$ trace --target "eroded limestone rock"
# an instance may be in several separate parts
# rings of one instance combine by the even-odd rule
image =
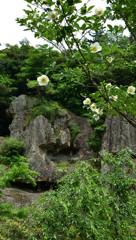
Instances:
[[[1,135],[0,140],[0,154],[1,152],[1,148],[2,146],[5,142],[5,137],[2,137]]]
[[[45,181],[54,182],[58,178],[56,175],[56,164],[63,162],[72,162],[74,163],[79,160],[90,160],[94,155],[93,151],[88,150],[88,144],[85,139],[89,136],[94,136],[94,132],[89,126],[88,120],[84,118],[79,117],[68,111],[64,110],[62,114],[51,119],[48,119],[45,114],[44,116],[40,115],[38,116],[28,124],[27,119],[29,115],[29,109],[33,108],[36,101],[24,95],[21,95],[15,99],[7,110],[7,116],[13,119],[11,124],[9,128],[10,132],[10,137],[13,138],[24,141],[25,147],[24,156],[27,158],[30,165],[30,169],[39,172],[39,177],[35,180],[40,181]],[[72,121],[79,126],[80,132],[76,135],[74,139],[71,138],[71,132],[69,125],[70,121]],[[27,106],[27,111],[25,110]]]
[[[129,147],[132,151],[136,152],[136,129],[120,116],[115,116],[111,115],[107,117],[105,121],[106,129],[102,139],[101,151],[104,150],[107,152],[115,154],[121,150],[122,149],[126,149],[124,148]]]
[[[12,203],[20,209],[21,208],[29,205],[30,206],[34,201],[38,200],[38,199],[42,193],[30,193],[25,191],[14,189],[12,189],[6,188],[2,190],[2,198],[0,198],[0,204],[3,203]]]

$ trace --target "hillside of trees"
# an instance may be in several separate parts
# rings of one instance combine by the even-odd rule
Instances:
[[[15,98],[22,94],[38,99],[39,108],[45,104],[67,109],[79,116],[83,116],[89,119],[91,126],[98,135],[94,138],[101,139],[104,130],[103,123],[106,116],[110,114],[120,115],[135,128],[136,126],[136,100],[135,96],[136,86],[136,16],[135,12],[136,6],[135,2],[130,0],[107,0],[107,6],[105,10],[100,6],[93,11],[94,6],[88,5],[80,0],[44,0],[25,0],[28,4],[28,9],[24,9],[25,17],[15,19],[20,25],[33,32],[35,37],[45,39],[46,44],[32,47],[27,39],[20,40],[19,46],[6,43],[4,49],[0,51],[0,135],[5,137],[5,142],[2,146],[0,157],[0,197],[2,197],[2,189],[9,187],[11,181],[15,182],[18,178],[22,178],[34,186],[37,173],[30,170],[28,160],[23,156],[24,144],[21,140],[10,139],[8,128],[11,122],[6,116],[6,110]],[[113,155],[104,151],[101,155],[102,159],[96,158],[86,161],[78,161],[74,169],[67,171],[67,166],[63,166],[66,171],[64,175],[56,184],[56,189],[43,194],[32,206],[20,209],[11,204],[5,203],[0,203],[0,240],[8,240],[76,240],[116,240],[129,240],[136,239],[136,172],[135,155],[131,150],[126,148]],[[107,20],[123,20],[125,26],[105,24]],[[106,173],[102,173],[98,164],[98,160],[108,169]],[[42,74],[49,84],[40,84]],[[129,32],[129,37],[122,34],[125,27]],[[97,144],[95,151],[99,151],[101,140]],[[91,142],[97,139],[90,139]],[[78,9],[77,4],[81,4]]]

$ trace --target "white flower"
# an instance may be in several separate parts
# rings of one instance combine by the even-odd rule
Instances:
[[[111,57],[107,57],[106,59],[110,64],[113,60],[113,58]]]
[[[136,60],[133,62],[136,63]]]
[[[109,82],[106,86],[106,88],[109,88],[107,89],[111,88],[112,84],[110,83]]]
[[[96,111],[96,104],[93,103],[90,107],[90,108],[92,111]]]
[[[20,19],[20,20],[24,20],[25,19],[25,15],[23,14],[21,18]]]
[[[115,102],[117,100],[118,96],[117,95],[115,96],[112,95],[111,97]]]
[[[92,50],[93,51],[90,51],[94,53],[102,50],[102,48],[99,44],[98,42],[93,43],[95,44],[91,44],[91,46],[90,46]]]
[[[96,109],[96,113],[100,115],[104,114],[103,113],[103,110],[101,109]]]
[[[115,89],[119,89],[118,85],[117,87],[116,85]]]
[[[118,30],[123,31],[124,29],[125,28],[121,25],[119,25],[118,28]]]
[[[95,9],[95,13],[98,17],[99,16],[103,15],[103,11],[104,12],[102,8],[100,7],[99,7]]]
[[[91,102],[92,101],[88,98],[86,98],[83,102],[84,106],[85,104],[89,105]]]
[[[38,77],[37,80],[40,86],[44,86],[48,84],[49,80],[49,78],[45,75],[41,75],[43,76]]]
[[[34,15],[35,18],[39,18],[39,13],[37,11]]]
[[[50,11],[52,12],[48,12],[48,18],[53,20],[56,19],[57,15],[56,11]]]
[[[127,90],[127,93],[134,95],[135,93],[135,87],[131,86],[129,86]]]
[[[96,114],[94,114],[93,117],[96,121],[99,120],[100,117]]]

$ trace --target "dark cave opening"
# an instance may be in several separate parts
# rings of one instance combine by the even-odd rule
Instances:
[[[38,184],[34,187],[32,184],[23,182],[15,181],[17,182],[10,182],[11,188],[15,188],[15,189],[24,191],[33,193],[42,192],[53,190],[57,189],[57,183],[53,182],[47,182],[41,181],[36,183]]]
[[[10,136],[10,132],[9,127],[12,122],[13,118],[9,117],[8,118],[5,111],[2,110],[4,109],[0,109],[0,136],[6,137],[4,136]]]

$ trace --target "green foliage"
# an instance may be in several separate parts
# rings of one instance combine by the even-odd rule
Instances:
[[[3,108],[9,107],[8,106],[10,102],[9,97],[10,92],[11,92],[10,88],[6,86],[6,85],[1,82],[0,83],[0,106],[1,110]]]
[[[26,221],[21,219],[15,218],[15,217],[12,219],[2,216],[0,218],[0,239],[3,240],[21,240],[30,240],[31,232],[30,234],[30,229]]]
[[[69,126],[70,131],[71,135],[71,140],[73,141],[78,133],[80,133],[80,127],[77,125],[78,124],[73,121],[70,121],[68,126]]]
[[[48,117],[49,119],[53,119],[51,118],[57,116],[62,116],[64,111],[57,102],[44,100],[44,105],[42,104],[41,106],[41,104],[32,108],[33,109],[30,109],[28,118],[27,119],[28,123],[29,123],[37,117],[37,116],[42,115]]]
[[[6,74],[10,75],[10,76],[13,80],[14,78],[19,80],[17,77],[17,75],[19,72],[24,60],[28,58],[29,56],[29,52],[32,47],[29,45],[29,41],[26,39],[22,39],[24,40],[20,41],[20,46],[17,45],[17,44],[13,46],[7,43],[6,46],[6,48],[0,51],[0,54],[6,55],[5,56],[4,58],[0,58],[0,74]]]
[[[101,147],[101,141],[103,134],[105,130],[104,117],[96,121],[96,120],[92,118],[92,115],[88,114],[86,114],[84,115],[89,117],[89,122],[90,126],[93,130],[95,135],[94,137],[89,137],[85,140],[90,143],[89,148],[90,149],[94,151],[95,152],[99,152],[99,151]],[[100,162],[99,163],[100,165]]]
[[[8,108],[11,101],[14,100],[15,97],[18,91],[17,86],[18,81],[15,80],[10,78],[7,74],[4,75],[0,75],[0,114],[0,135],[5,135],[9,134],[7,130],[8,126],[7,127],[8,123],[5,112],[7,108]]]
[[[5,143],[2,145],[1,150],[1,155],[5,157],[9,157],[11,158],[15,156],[22,155],[23,151],[25,147],[23,142],[21,141],[19,141],[15,138],[7,138],[6,140],[5,138]]]
[[[6,75],[0,75],[0,83],[2,83],[8,88],[10,88],[10,92],[12,92],[12,96],[16,95],[18,88],[17,88],[19,83],[20,83],[19,79],[18,81],[15,79],[11,79],[10,76],[5,74]]]
[[[0,171],[1,175],[0,180],[0,189],[1,190],[5,188],[6,187],[10,186],[10,182],[12,181],[13,182],[17,180],[17,178],[21,178],[25,179],[29,184],[30,182],[33,186],[37,186],[36,185],[34,178],[35,176],[36,178],[39,174],[34,171],[32,171],[29,169],[29,165],[25,158],[20,156],[20,159],[18,156],[19,161],[17,162],[13,162],[13,164],[10,164],[8,168],[3,165],[4,164],[0,164]],[[13,204],[1,203],[0,206],[0,216],[6,216],[11,217],[16,216],[20,218],[21,217],[26,217],[26,212],[22,210],[15,208]],[[0,196],[1,198],[2,196],[2,192],[0,191]],[[1,232],[1,227],[0,230]]]
[[[26,210],[25,208],[19,209],[18,208],[13,205],[15,204],[5,203],[1,203],[0,206],[0,225],[1,223],[1,219],[6,216],[6,217],[11,218],[16,217],[20,219],[21,218],[25,218],[27,217]],[[0,230],[1,232],[1,228]]]
[[[120,2],[107,0],[108,5],[101,15],[97,12],[92,10],[95,6],[90,6],[88,1],[86,4],[81,1],[72,0],[68,1],[63,0],[59,2],[48,0],[43,9],[43,2],[39,1],[36,2],[30,1],[30,5],[28,5],[28,9],[24,10],[26,18],[22,19],[17,18],[17,22],[22,26],[26,26],[28,30],[35,31],[35,37],[41,37],[58,49],[61,53],[65,55],[66,59],[76,63],[73,73],[76,75],[71,74],[71,67],[64,64],[62,69],[68,69],[65,71],[54,72],[53,77],[55,83],[55,78],[63,81],[63,84],[59,84],[59,93],[62,88],[64,103],[65,101],[65,107],[69,106],[70,111],[72,108],[72,103],[76,102],[75,107],[79,106],[82,100],[74,92],[73,86],[77,83],[82,84],[90,82],[91,84],[91,92],[92,90],[92,84],[102,97],[102,102],[111,103],[105,89],[101,90],[99,86],[101,82],[112,80],[113,83],[122,82],[122,75],[124,79],[123,84],[130,81],[130,76],[133,78],[131,82],[134,82],[135,76],[135,65],[136,47],[135,42],[136,38],[135,31],[135,25],[136,19],[133,11],[135,4],[130,1]],[[106,22],[109,18],[110,20],[119,19],[123,19],[125,23],[125,27],[130,31],[131,37],[129,41],[123,42],[121,36],[124,29],[117,25],[113,27],[108,23],[109,31],[112,35],[110,39],[106,36],[105,41],[102,43],[100,48],[92,49],[91,44],[95,41],[104,41],[100,37],[100,35],[104,35],[106,27]],[[131,117],[134,111],[129,109],[129,114],[124,113],[124,109],[119,110],[118,107],[114,107],[114,103],[112,103],[113,108],[118,114],[123,116],[134,128],[136,125]],[[51,10],[53,6],[56,12],[56,19],[49,19],[48,14]],[[57,69],[56,68],[55,60],[52,66],[53,70]],[[109,62],[107,57],[112,57],[113,61]],[[91,36],[91,40],[87,39],[89,32]],[[49,67],[46,72],[51,73]],[[31,7],[35,4],[37,8]],[[126,78],[124,72],[128,74]],[[74,90],[78,91],[77,86]],[[64,25],[61,24],[64,19]],[[75,74],[77,69],[79,73]],[[128,103],[126,107],[130,107]],[[116,103],[119,107],[119,102]],[[59,101],[61,99],[59,94]],[[66,76],[68,76],[68,82]],[[129,10],[130,16],[128,13]],[[110,42],[111,39],[112,45]]]
[[[128,86],[123,86],[117,87],[116,85],[112,85],[109,87],[107,87],[107,85],[104,80],[99,87],[100,89],[103,93],[103,98],[101,95],[98,90],[94,94],[90,94],[90,97],[95,100],[95,101],[97,104],[97,106],[99,106],[104,110],[106,115],[112,114],[117,115],[121,115],[125,117],[126,117],[126,119],[130,124],[134,124],[133,126],[135,126],[133,114],[135,117],[136,113],[134,106],[136,105],[136,100],[135,96],[127,93],[127,90]],[[112,99],[112,96],[117,96],[117,98],[116,100]],[[105,96],[107,98],[107,102],[103,100]],[[135,87],[135,83],[133,84]],[[132,87],[132,84],[130,84],[131,85]]]
[[[56,89],[54,89],[54,85],[50,82],[52,81],[49,81],[48,85],[47,85],[43,87],[42,85],[42,87],[39,85],[37,80],[33,80],[33,81],[28,80],[26,86],[27,84],[27,88],[31,90],[32,89],[31,93],[29,90],[29,95],[34,96],[36,95],[36,98],[38,93],[38,96],[42,103],[43,102],[44,102],[43,98],[49,98],[51,97],[52,99],[52,95],[58,94],[58,90]],[[34,91],[35,90],[37,91]]]
[[[8,167],[8,170],[6,169],[4,165],[0,165],[0,170],[2,174],[1,178],[0,179],[0,189],[2,189],[6,186],[10,186],[10,181],[14,181],[13,182],[18,178],[23,178],[27,180],[27,181],[35,186],[36,184],[33,178],[34,177],[35,177],[39,174],[34,171],[32,171],[29,169],[29,165],[28,162],[24,162],[24,158],[22,162],[21,161],[16,164],[15,163]]]
[[[84,109],[82,109],[82,98],[80,93],[83,92],[85,92],[89,94],[91,87],[91,85],[88,79],[83,72],[78,66],[77,68],[77,64],[75,60],[76,59],[69,60],[68,58],[67,61],[64,66],[63,64],[63,70],[62,67],[58,73],[54,73],[52,76],[55,87],[56,86],[58,93],[59,94],[54,95],[54,100],[58,101],[63,104],[63,106],[76,114],[82,116],[84,112]]]
[[[59,135],[57,130],[55,128],[54,130],[56,142],[57,144],[59,141]]]
[[[2,197],[2,193],[1,190],[8,186],[10,186],[10,181],[15,182],[18,178],[22,178],[25,179],[29,184],[30,182],[33,186],[37,186],[33,177],[37,177],[39,174],[34,171],[29,170],[29,165],[26,158],[18,154],[22,149],[24,146],[24,144],[18,144],[18,143],[15,139],[11,139],[14,140],[10,142],[9,140],[5,143],[4,147],[2,150],[2,154],[6,154],[0,156],[0,174],[1,172],[0,181],[0,197]],[[0,206],[0,216],[7,216],[11,217],[15,216],[20,217],[24,217],[26,216],[25,211],[14,208],[14,204],[1,203]],[[13,155],[10,154],[14,153],[13,154]]]
[[[20,73],[17,75],[25,79],[33,80],[37,78],[39,72],[45,73],[46,76],[47,74],[50,79],[52,74],[49,72],[53,72],[54,71],[55,63],[56,62],[58,66],[56,67],[59,68],[59,65],[62,64],[63,61],[65,61],[64,56],[62,59],[62,55],[58,52],[54,50],[46,44],[44,45],[38,45],[35,49],[31,49],[29,58],[24,61]]]
[[[95,239],[103,240],[107,239],[111,240],[118,239],[123,239],[130,240],[135,239],[134,227],[136,222],[136,217],[135,213],[136,205],[135,201],[136,195],[132,188],[132,185],[135,181],[133,177],[136,172],[136,167],[130,155],[130,150],[122,150],[115,156],[107,153],[103,153],[103,165],[109,166],[107,174],[101,174],[89,164],[86,162],[79,162],[74,170],[69,171],[65,176],[60,179],[58,189],[42,195],[39,202],[32,207],[31,211],[32,211],[30,223],[33,224],[33,228],[37,228],[40,229],[37,234],[33,231],[33,239],[51,239],[49,240],[58,239],[65,239],[69,240],[76,239],[86,240]]]
[[[107,167],[109,169],[108,170],[107,174],[104,174],[104,178],[105,183],[109,190],[111,195],[112,195],[112,199],[110,203],[113,209],[113,214],[111,218],[112,225],[111,232],[111,236],[118,236],[119,239],[135,239],[136,235],[135,236],[135,232],[132,233],[131,229],[135,229],[132,227],[136,226],[136,194],[135,190],[136,184],[135,178],[136,174],[136,166],[133,159],[131,157],[132,151],[128,149],[123,149],[114,156],[105,152],[104,151],[102,155],[104,162],[103,160],[103,165]]]
[[[21,163],[19,162],[27,162],[27,159],[25,157],[21,156],[17,153],[16,154],[9,156],[10,155],[5,156],[7,155],[3,156],[5,155],[0,155],[0,164],[3,164],[7,166],[12,166],[10,165],[16,164],[17,165]]]
[[[86,141],[89,142],[91,142],[89,148],[90,149],[94,151],[94,152],[98,152],[100,150],[101,144],[101,139],[100,138],[92,137],[88,137]]]

